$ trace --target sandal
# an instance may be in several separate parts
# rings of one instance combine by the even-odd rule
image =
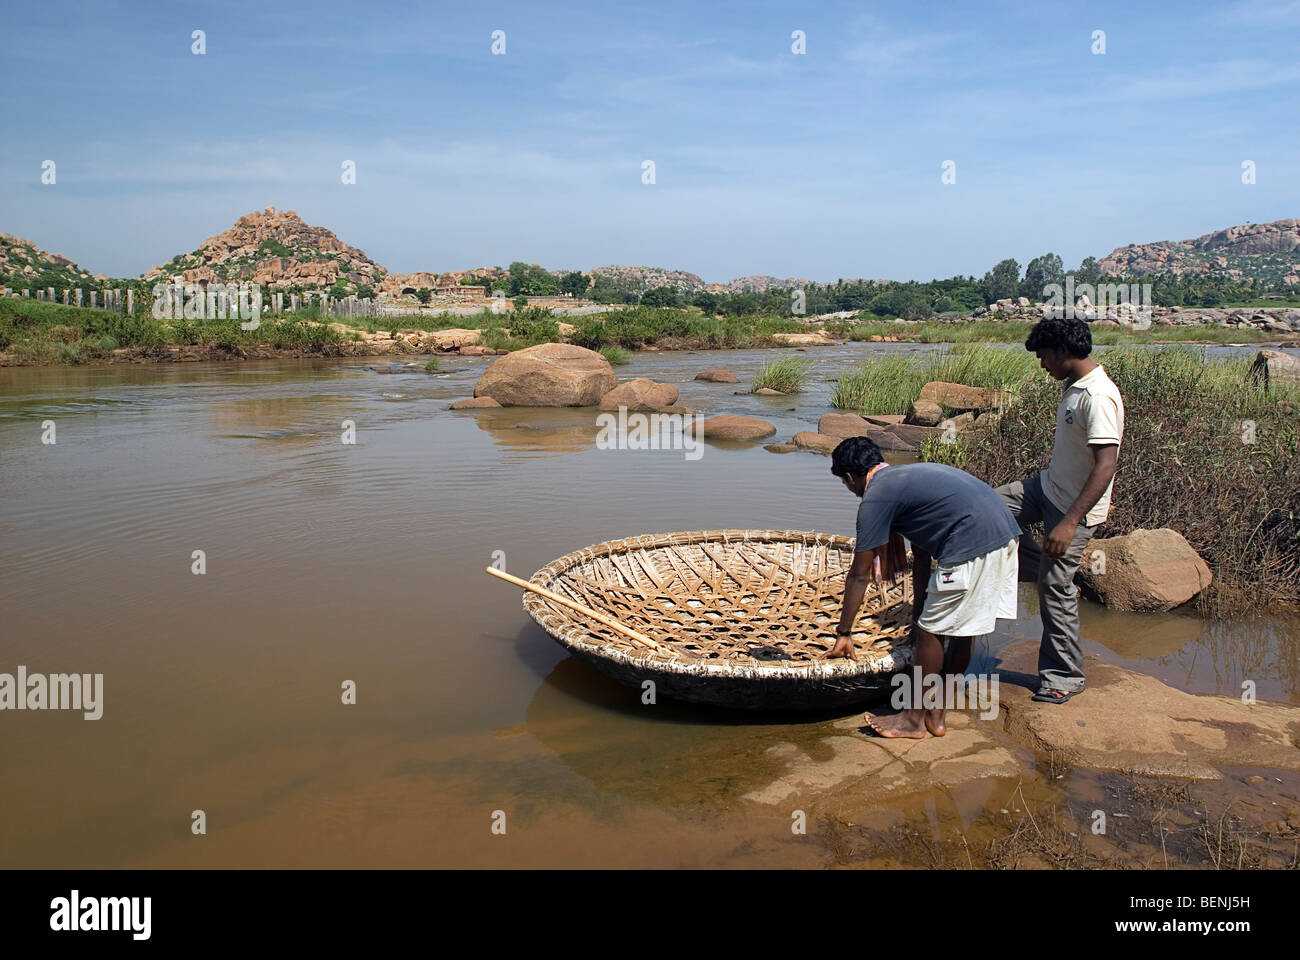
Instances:
[[[1077,691],[1069,692],[1053,689],[1041,690],[1033,695],[1032,700],[1040,702],[1059,704],[1063,704],[1071,699],[1083,691]]]

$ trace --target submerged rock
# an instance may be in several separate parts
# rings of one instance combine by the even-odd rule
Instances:
[[[723,369],[711,369],[699,373],[693,378],[696,380],[719,383],[739,383],[738,379],[735,374]]]
[[[489,408],[499,408],[501,405],[494,399],[490,397],[476,397],[472,398],[463,398],[453,402],[450,406],[450,410]]]
[[[981,779],[1021,777],[1032,766],[1030,753],[1009,743],[993,724],[980,722],[972,715],[949,712],[947,736],[922,740],[886,739],[863,735],[862,713],[835,721],[815,745],[801,746],[786,741],[765,750],[766,760],[780,764],[782,769],[775,780],[742,796],[742,800],[762,805],[812,804],[844,798],[858,806],[890,796],[903,796],[940,787],[949,788]]]

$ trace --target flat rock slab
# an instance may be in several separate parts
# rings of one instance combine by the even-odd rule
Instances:
[[[771,806],[820,800],[843,792],[858,802],[865,798],[910,794],[939,787],[947,788],[989,777],[1017,777],[1030,765],[993,725],[964,714],[950,713],[947,736],[920,740],[886,740],[864,733],[861,712],[832,723],[827,734],[809,747],[784,742],[768,749],[768,758],[783,762],[786,768],[777,780],[741,797],[750,802]]]
[[[1239,698],[1184,693],[1148,676],[1089,657],[1084,660],[1088,689],[1063,706],[1031,701],[1036,682],[1037,642],[1012,644],[1001,652],[1000,706],[1006,733],[1015,741],[1033,749],[1052,753],[1070,765],[1143,774],[1205,780],[1222,780],[1221,766],[1251,766],[1300,770],[1300,707],[1276,702],[1243,703]],[[1028,686],[1021,686],[1006,676],[1011,670],[1023,674]]]

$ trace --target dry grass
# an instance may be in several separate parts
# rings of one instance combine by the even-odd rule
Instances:
[[[1206,613],[1224,616],[1300,604],[1300,416],[1296,388],[1275,386],[1269,391],[1247,384],[1248,360],[1206,360],[1196,348],[1175,347],[1162,350],[1112,350],[1098,356],[1125,398],[1126,428],[1109,518],[1096,535],[1116,536],[1140,528],[1174,527],[1210,565],[1217,581],[1201,600]],[[961,459],[960,465],[994,486],[1037,473],[1048,464],[1052,443],[1060,384],[1036,379],[1028,381],[994,430],[963,435],[957,449],[930,450],[930,456]]]

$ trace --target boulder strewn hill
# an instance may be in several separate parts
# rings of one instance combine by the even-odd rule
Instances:
[[[684,271],[645,266],[610,265],[596,268],[590,271],[592,277],[605,277],[633,289],[644,291],[661,287],[671,287],[684,294],[702,291],[713,293],[763,293],[772,288],[784,289],[809,285],[812,281],[799,278],[780,278],[764,275],[755,275],[738,278],[725,283],[706,283],[698,275]]]
[[[28,240],[8,234],[0,233],[0,285],[18,290],[27,289],[33,290],[51,286],[61,289],[87,285],[94,279],[71,259],[61,254],[44,251]]]
[[[167,263],[153,268],[144,275],[145,280],[180,275],[187,281],[233,281],[248,280],[274,288],[305,287],[342,287],[351,292],[362,286],[372,286],[389,273],[361,250],[345,244],[329,229],[307,225],[294,211],[280,211],[268,206],[265,211],[251,213],[239,218],[231,228],[208,239],[193,253],[179,255]]]
[[[1285,285],[1300,285],[1300,219],[1287,219],[1265,224],[1249,224],[1231,227],[1188,240],[1126,245],[1116,249],[1098,263],[1101,271],[1105,275],[1138,275],[1158,273],[1194,274],[1219,274],[1242,279],[1251,278],[1266,287],[1280,282]]]

